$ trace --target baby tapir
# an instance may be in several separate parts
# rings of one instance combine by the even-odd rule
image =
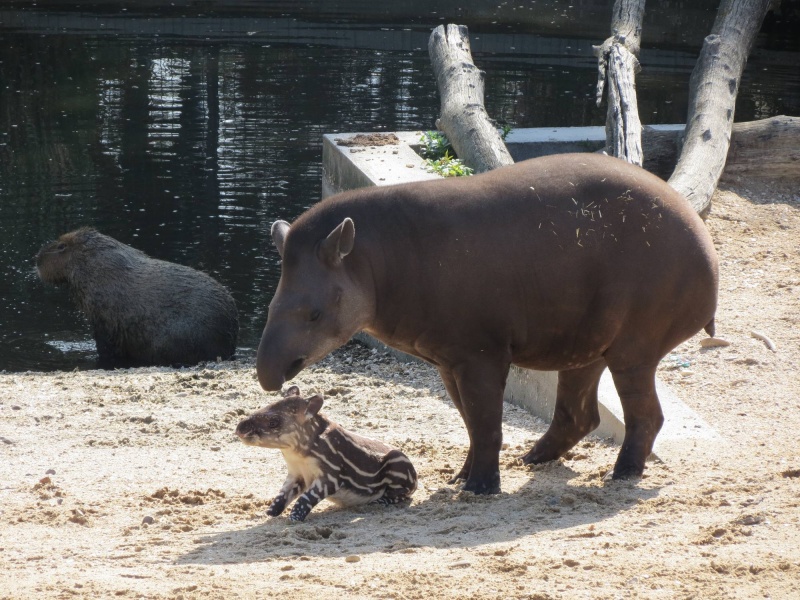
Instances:
[[[298,386],[291,386],[283,399],[254,413],[237,425],[236,434],[245,444],[281,450],[288,467],[288,478],[266,512],[270,516],[277,516],[283,513],[287,505],[299,496],[290,514],[290,521],[303,521],[313,507],[323,499],[328,498],[345,507],[372,502],[392,504],[408,499],[416,491],[417,477],[415,469],[408,457],[400,451],[382,442],[361,437],[345,430],[319,413],[324,400],[318,394],[307,399],[301,397]]]

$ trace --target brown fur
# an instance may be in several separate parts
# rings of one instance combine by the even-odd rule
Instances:
[[[82,228],[63,235],[56,241],[42,247],[36,258],[37,270],[43,282],[67,287],[73,299],[91,324],[100,360],[103,364],[187,365],[206,360],[231,357],[235,352],[238,329],[238,318],[235,302],[227,289],[206,274],[188,267],[150,258],[142,252],[89,228]]]

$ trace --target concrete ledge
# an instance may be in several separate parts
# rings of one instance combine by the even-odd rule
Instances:
[[[413,132],[394,132],[401,142],[395,145],[373,146],[341,146],[335,140],[354,138],[356,133],[323,135],[323,198],[349,189],[439,178],[439,176],[425,170],[424,162],[414,149],[420,146],[421,131]],[[658,380],[657,390],[666,421],[656,440],[654,455],[665,460],[675,460],[685,453],[687,443],[721,442],[720,436],[679,399],[674,392]],[[506,141],[510,153],[517,160],[555,153],[598,150],[605,144],[605,130],[601,127],[554,128],[524,129],[512,131]],[[513,366],[510,371],[504,395],[505,400],[527,409],[533,414],[547,421],[552,419],[557,387],[557,372],[534,371]],[[599,395],[601,424],[593,433],[622,444],[625,432],[622,408],[610,374],[607,369],[600,380]],[[418,360],[388,347],[367,335],[359,333],[356,338],[370,346],[385,350],[402,360]],[[684,125],[661,125],[653,128],[666,131],[680,131]]]
[[[389,185],[413,181],[440,179],[441,177],[425,170],[425,162],[414,148],[419,147],[422,131],[416,132],[394,132],[401,142],[396,145],[374,146],[340,146],[335,141],[341,139],[346,141],[355,137],[357,133],[337,134],[327,134],[323,136],[323,169],[322,198],[347,190],[370,186]]]

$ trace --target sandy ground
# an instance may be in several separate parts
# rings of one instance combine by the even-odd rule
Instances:
[[[515,462],[547,427],[518,407],[506,406],[502,495],[477,498],[446,483],[465,455],[466,434],[433,369],[422,364],[406,364],[352,343],[296,378],[302,390],[326,395],[325,413],[346,427],[400,446],[416,464],[421,484],[410,506],[339,508],[324,501],[301,525],[263,514],[286,474],[280,452],[243,446],[232,434],[241,416],[277,398],[260,391],[251,362],[233,362],[181,370],[158,369],[0,375],[0,598],[260,598],[343,594],[349,598],[799,598],[800,575],[800,195],[752,188],[740,183],[738,193],[719,191],[708,224],[716,241],[722,265],[717,335],[731,342],[730,347],[701,349],[698,335],[664,359],[660,375],[725,441],[715,446],[687,443],[686,453],[651,463],[639,482],[605,481],[619,448],[603,440],[588,437],[562,461],[528,470]],[[750,333],[758,330],[774,342],[775,352]]]

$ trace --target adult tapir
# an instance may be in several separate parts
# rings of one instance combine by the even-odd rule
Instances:
[[[498,493],[503,393],[510,365],[559,372],[556,405],[551,426],[523,458],[525,464],[556,460],[599,424],[597,389],[602,370],[609,367],[623,407],[626,435],[612,475],[616,478],[640,476],[663,420],[655,385],[656,365],[672,349],[702,328],[713,335],[718,283],[717,255],[705,225],[683,197],[658,177],[618,159],[596,154],[565,154],[532,159],[476,176],[353,190],[325,199],[300,216],[292,225],[280,220],[272,225],[272,238],[282,258],[282,271],[257,354],[257,376],[263,389],[274,390],[362,330],[395,348],[435,364],[467,428],[471,444],[463,467],[454,480],[465,479],[464,489],[479,493]]]

